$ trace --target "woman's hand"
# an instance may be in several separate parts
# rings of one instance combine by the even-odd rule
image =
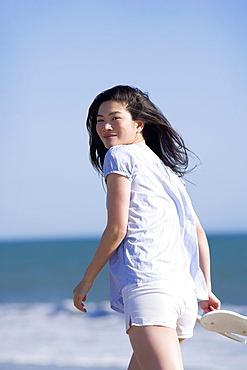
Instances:
[[[83,301],[84,303],[86,300],[86,296],[93,284],[93,282],[89,281],[85,281],[83,278],[82,280],[76,287],[73,291],[74,299],[74,306],[79,310],[83,312],[87,312],[87,311],[84,307]]]
[[[202,310],[207,313],[211,311],[218,310],[220,309],[221,303],[219,299],[211,292],[210,291],[208,300],[204,300],[199,302]]]

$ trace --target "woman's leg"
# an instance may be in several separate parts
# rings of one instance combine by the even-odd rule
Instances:
[[[134,353],[133,354],[130,361],[128,368],[128,370],[141,370],[141,369],[137,360]]]
[[[128,368],[128,370],[141,370],[141,369],[137,360],[134,353],[133,354],[130,361]],[[186,339],[180,339],[179,337],[179,342],[180,344]]]
[[[131,360],[129,370],[183,370],[182,357],[178,338],[175,330],[167,327],[155,326],[132,326],[128,332],[134,353]],[[139,363],[139,369],[137,366]]]

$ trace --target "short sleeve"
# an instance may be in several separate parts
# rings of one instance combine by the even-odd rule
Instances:
[[[109,174],[115,173],[123,176],[127,178],[132,181],[138,172],[138,165],[136,160],[134,156],[130,150],[129,150],[127,145],[118,145],[110,148],[107,152],[104,161],[104,166],[103,168],[104,172],[104,176],[105,180]]]

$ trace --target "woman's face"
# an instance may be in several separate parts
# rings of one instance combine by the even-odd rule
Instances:
[[[98,111],[97,120],[96,130],[105,147],[108,149],[113,146],[118,145],[125,145],[132,144],[143,141],[143,137],[141,132],[143,127],[143,123],[138,123],[132,120],[132,116],[125,107],[126,106],[115,101],[106,101],[101,104]]]

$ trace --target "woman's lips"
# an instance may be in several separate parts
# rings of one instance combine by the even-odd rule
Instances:
[[[116,137],[116,134],[111,134],[103,136],[104,139],[113,138],[111,137]]]

